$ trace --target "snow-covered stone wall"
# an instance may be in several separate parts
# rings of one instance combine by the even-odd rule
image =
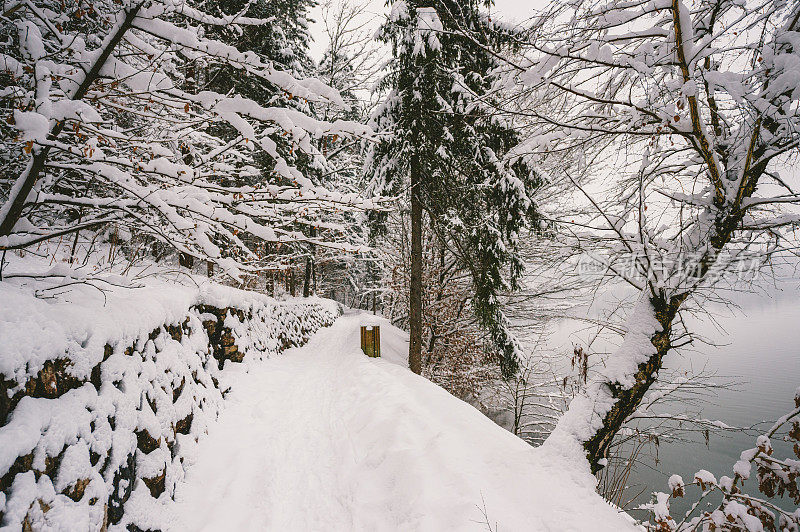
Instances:
[[[78,298],[81,303],[53,302],[35,297],[32,291],[0,282],[0,422],[0,525],[9,530],[37,530],[68,525],[74,530],[137,529],[143,513],[172,497],[199,438],[221,410],[225,396],[235,383],[234,364],[240,372],[252,361],[304,343],[318,328],[331,325],[341,311],[334,302],[318,299],[280,301],[215,285],[201,289],[166,285],[115,291],[101,300]]]

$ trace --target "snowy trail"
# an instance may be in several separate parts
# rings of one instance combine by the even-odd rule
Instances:
[[[478,411],[401,366],[407,346],[403,333],[381,320],[383,359],[371,359],[360,353],[358,327],[362,316],[349,315],[317,333],[307,345],[256,365],[248,372],[239,374],[228,405],[208,436],[201,440],[196,457],[176,495],[175,530],[488,530],[483,506],[493,530],[630,530],[631,524],[594,493],[584,472],[531,448],[481,415]]]

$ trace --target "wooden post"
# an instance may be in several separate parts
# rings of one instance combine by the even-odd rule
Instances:
[[[380,357],[380,330],[379,326],[361,326],[361,347],[363,352],[370,357]]]

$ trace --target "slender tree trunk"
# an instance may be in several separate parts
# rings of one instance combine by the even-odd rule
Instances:
[[[275,280],[274,275],[275,275],[273,271],[268,271],[266,281],[266,288],[267,292],[271,297],[275,297]]]
[[[411,262],[409,324],[410,332],[409,355],[409,368],[417,374],[421,374],[422,319],[422,204],[419,196],[421,183],[420,166],[418,156],[413,156],[410,163],[411,201]]]
[[[75,255],[79,238],[80,230],[75,232],[75,236],[73,242],[70,254],[69,263],[72,264],[74,263]],[[82,211],[79,215],[77,222],[79,226],[82,219]]]
[[[306,260],[305,273],[303,292],[303,297],[309,297],[312,293],[312,283],[315,279],[315,275],[314,246],[312,245],[309,250],[309,254]],[[316,235],[316,230],[313,226],[310,230],[310,236],[315,237]]]
[[[312,255],[306,258],[305,274],[303,292],[303,297],[308,298],[311,294],[311,287],[312,273],[314,266],[313,259]]]
[[[317,285],[318,274],[316,265],[316,261],[314,259],[314,262],[312,270],[312,275],[311,290],[312,294],[316,295],[318,292],[318,283]]]
[[[186,268],[191,270],[193,268],[194,260],[194,256],[186,253],[179,253],[179,265]]]

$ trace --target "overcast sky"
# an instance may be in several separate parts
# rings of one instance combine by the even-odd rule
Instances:
[[[522,21],[530,17],[535,6],[541,7],[546,4],[546,0],[495,0],[495,5],[491,10],[492,14],[508,22]],[[311,54],[315,60],[320,60],[327,45],[327,40],[324,34],[323,27],[319,21],[321,17],[320,8],[315,8],[312,12],[312,18],[318,21],[310,28],[314,39],[310,46]],[[386,9],[384,0],[371,0],[374,16],[373,24],[376,29],[381,22]]]

